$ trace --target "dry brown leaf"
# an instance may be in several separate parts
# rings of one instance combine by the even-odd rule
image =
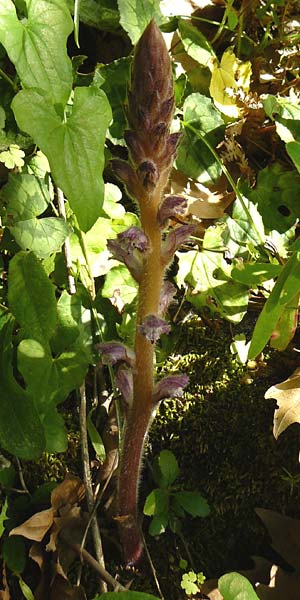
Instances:
[[[41,541],[52,525],[53,521],[54,512],[52,508],[50,508],[35,514],[19,526],[15,528],[10,531],[9,535],[20,535],[24,537],[38,542]]]
[[[273,565],[270,575],[270,582],[269,586],[262,584],[258,585],[255,590],[260,600],[297,600],[300,596],[300,575],[296,573],[288,573],[284,571],[279,567]]]
[[[271,398],[276,400],[279,408],[275,409],[273,425],[273,433],[276,439],[290,425],[294,423],[300,423],[300,368],[298,368],[288,379],[269,388],[265,394],[266,400]]]
[[[4,562],[3,565],[3,577],[2,575],[4,590],[0,590],[0,600],[11,600],[11,598],[8,584],[7,580],[6,571],[6,567]]]
[[[207,580],[201,588],[201,592],[207,595],[210,600],[223,600],[223,596],[220,593],[218,589],[218,579],[210,579],[212,580]]]
[[[80,503],[83,499],[85,495],[85,490],[84,485],[80,478],[72,475],[67,475],[64,481],[57,486],[51,493],[51,502],[52,506],[55,511],[60,511],[64,506],[71,505],[71,506]]]
[[[170,190],[171,193],[177,195],[182,195],[188,199],[189,204],[188,209],[188,213],[200,219],[211,220],[224,216],[224,212],[233,201],[235,197],[234,193],[221,190],[214,192],[202,184],[189,178],[185,175],[177,170],[173,169],[171,173]]]
[[[51,592],[50,600],[86,600],[86,595],[84,590],[82,586],[73,586],[70,582],[59,576],[56,576],[52,587]]]
[[[36,543],[32,544],[29,551],[29,557],[38,565],[41,570],[42,571],[44,567],[45,559],[45,554],[43,550],[43,548],[41,544],[36,542]]]

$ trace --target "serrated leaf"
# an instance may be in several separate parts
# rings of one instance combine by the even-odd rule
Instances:
[[[190,571],[187,573],[183,574],[181,582],[181,588],[184,589],[187,595],[193,595],[198,593],[199,592],[199,588],[196,582],[197,578],[196,573],[192,572],[194,571]]]
[[[193,517],[206,517],[210,512],[209,506],[207,502],[200,493],[196,492],[183,491],[176,493],[176,499],[186,512]]]
[[[12,169],[16,167],[21,167],[24,165],[24,161],[23,157],[25,156],[25,152],[19,148],[20,147],[14,144],[9,145],[9,149],[0,153],[0,162],[4,163],[7,169]]]
[[[300,369],[298,368],[288,379],[269,388],[265,394],[265,399],[275,399],[278,405],[277,410],[275,408],[273,432],[275,438],[277,439],[282,432],[286,430],[288,426],[296,422],[300,424]]]
[[[0,395],[0,442],[2,447],[15,456],[29,460],[38,458],[41,454],[45,447],[45,440],[44,433],[38,413],[31,399],[28,394],[17,382],[14,377],[13,370],[13,357],[12,332],[14,325],[14,320],[10,318],[6,320],[2,319],[0,325],[0,378],[1,382]]]
[[[132,44],[136,44],[151,19],[155,18],[156,22],[160,23],[162,19],[162,15],[160,9],[160,0],[131,0],[131,3],[126,0],[118,0],[118,5],[120,16],[120,23],[129,36]]]
[[[143,511],[145,515],[150,516],[161,514],[167,514],[168,512],[169,496],[165,489],[156,488],[147,497],[144,506]]]
[[[33,253],[20,252],[10,261],[8,278],[9,286],[8,296],[10,308],[22,328],[23,333],[38,341],[43,345],[45,341],[49,340],[55,328],[57,316],[55,294],[55,288],[48,278],[41,264]]]
[[[15,66],[24,88],[34,87],[44,91],[49,97],[52,103],[66,105],[72,86],[72,71],[71,62],[67,55],[66,44],[67,39],[73,28],[72,20],[64,0],[33,0],[27,2],[28,16],[26,20],[20,21],[17,16],[15,6],[11,0],[0,0],[0,41],[5,48],[10,59]]]
[[[24,90],[18,93],[11,104],[19,127],[30,135],[48,158],[54,180],[63,191],[78,220],[80,228],[84,231],[88,231],[103,212],[102,207],[104,196],[104,186],[102,176],[104,164],[104,144],[106,132],[111,116],[110,108],[104,92],[93,87],[75,88],[72,113],[66,122],[56,113],[54,106],[47,103],[45,96],[33,90]]]
[[[198,28],[197,28],[188,21],[184,19],[178,18],[178,28],[181,39],[185,50],[189,56],[190,56],[199,63],[204,66],[208,66],[211,61],[216,55],[213,49],[208,41]]]
[[[259,598],[255,592],[250,582],[243,576],[236,572],[232,572],[222,576],[219,580],[218,584],[219,590],[223,596],[224,600],[259,600]]]
[[[177,168],[191,178],[201,183],[217,179],[221,173],[221,168],[210,150],[202,140],[201,137],[206,139],[213,149],[216,147],[223,137],[224,124],[223,120],[210,99],[198,93],[193,93],[185,100],[183,109],[185,128],[185,134],[180,144],[176,161]],[[190,125],[200,134],[198,135],[189,129],[187,125]]]
[[[163,487],[168,487],[174,483],[179,474],[179,467],[176,458],[172,452],[168,450],[162,450],[159,455],[157,460],[160,473],[160,480],[157,482]]]

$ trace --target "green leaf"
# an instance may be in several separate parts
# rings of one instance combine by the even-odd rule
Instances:
[[[245,263],[241,262],[236,264],[233,268],[231,272],[231,276],[234,280],[249,286],[257,286],[270,279],[276,278],[282,270],[282,266],[280,265],[265,263]]]
[[[8,488],[8,489],[12,487],[15,479],[16,474],[14,466],[11,463],[8,467],[2,468],[0,470],[0,485],[4,488]],[[1,533],[0,536],[1,538]]]
[[[136,44],[149,22],[154,18],[158,24],[162,21],[162,15],[160,9],[160,0],[131,0],[129,3],[128,0],[118,0],[118,5],[120,16],[120,23],[129,36],[132,43]]]
[[[16,167],[23,167],[24,163],[23,157],[25,156],[25,152],[19,148],[19,146],[15,144],[11,144],[8,150],[0,152],[0,162],[4,163],[7,169],[12,169]]]
[[[248,254],[249,245],[251,244],[256,248],[265,238],[263,221],[257,206],[250,200],[244,196],[243,199],[248,212],[247,215],[239,198],[236,199],[233,205],[232,216],[225,217],[224,220],[226,227],[223,231],[222,236],[223,242],[225,245],[234,256]]]
[[[300,218],[300,209],[298,199],[300,192],[300,175],[293,170],[288,171],[279,163],[274,163],[259,172],[256,186],[253,190],[249,190],[249,199],[256,203],[258,210],[262,217],[265,227],[271,230],[276,230],[280,233],[284,233],[288,229]]]
[[[0,105],[0,129],[3,129],[5,126],[6,116],[4,108]]]
[[[55,355],[64,351],[72,344],[73,344],[79,335],[82,312],[82,304],[80,296],[77,294],[70,295],[65,289],[61,295],[57,303],[57,320],[56,327],[51,340],[51,347]]]
[[[255,326],[249,350],[248,358],[253,359],[262,351],[275,329],[276,325],[284,310],[284,306],[279,302],[284,291],[284,287],[290,273],[298,266],[297,255],[293,254],[290,258],[281,272],[270,295],[261,312]]]
[[[87,429],[91,443],[95,451],[97,457],[100,462],[103,463],[106,457],[106,453],[102,438],[101,437],[92,420],[92,415],[93,409],[88,413],[87,420]]]
[[[288,154],[292,160],[299,174],[300,174],[300,142],[298,141],[291,141],[286,144],[286,149]]]
[[[18,579],[21,591],[26,600],[34,600],[34,596],[32,591],[23,579],[19,576]]]
[[[81,0],[80,5],[80,21],[90,26],[103,31],[113,31],[119,27],[119,14],[115,0],[97,0]],[[70,10],[74,12],[74,0],[66,0]]]
[[[169,494],[163,489],[157,488],[152,491],[147,497],[144,506],[143,511],[145,515],[150,516],[161,514],[167,514],[168,512],[169,498]]]
[[[72,84],[72,71],[71,62],[67,55],[66,44],[67,39],[73,28],[72,20],[64,0],[33,0],[27,1],[28,13],[28,18],[21,21],[17,18],[15,6],[11,0],[1,0],[0,7],[0,41],[5,48],[11,61],[15,66],[24,88],[38,88],[46,93],[52,103],[65,105],[71,92]]]
[[[113,121],[110,127],[110,133],[113,138],[118,139],[123,138],[124,131],[127,126],[127,121],[125,107],[130,77],[130,71],[131,59],[127,57],[119,59],[101,67],[100,69],[100,73],[104,79],[102,86],[103,91],[106,93],[112,110]]]
[[[243,576],[236,572],[232,572],[222,576],[218,582],[218,588],[224,599],[225,600],[259,600],[259,599],[252,586],[250,582]]]
[[[200,493],[196,492],[183,491],[176,493],[176,499],[186,512],[193,517],[206,517],[210,512],[209,506],[207,502]]]
[[[2,537],[3,533],[5,530],[4,522],[7,520],[8,501],[7,496],[1,508],[0,517],[0,538]]]
[[[36,340],[41,342],[42,345],[49,340],[55,328],[57,315],[55,296],[55,288],[48,278],[41,264],[33,253],[20,252],[10,261],[8,279],[9,287],[8,296],[10,308],[22,328],[23,335],[28,336]]]
[[[158,482],[160,486],[165,487],[169,487],[175,481],[179,474],[179,467],[176,458],[172,452],[168,450],[162,450],[159,455],[157,460],[160,473]]]
[[[209,145],[214,149],[223,137],[224,123],[219,111],[215,108],[211,99],[198,93],[193,93],[185,100],[183,108],[185,130],[185,134],[180,144],[176,161],[177,168],[193,179],[201,183],[218,179],[221,173],[221,168],[210,150],[201,138],[205,138]],[[198,135],[189,129],[189,124],[200,134]]]
[[[270,343],[271,347],[281,351],[285,350],[290,342],[293,338],[297,329],[298,319],[299,293],[298,291],[284,306],[284,309],[277,322],[271,338]]]
[[[10,226],[14,225],[17,221],[26,221],[41,214],[46,210],[50,200],[50,196],[48,188],[43,181],[30,174],[18,174],[12,173],[9,177],[8,183],[1,189],[1,198],[4,202],[5,207],[2,211],[5,225]]]
[[[38,413],[31,399],[28,394],[17,382],[14,377],[13,370],[13,356],[12,333],[14,325],[14,320],[10,318],[6,320],[2,319],[0,323],[0,378],[1,382],[0,395],[0,442],[2,447],[15,456],[29,460],[38,458],[41,454],[45,447],[45,440],[44,433]]]
[[[212,59],[216,57],[215,53],[208,41],[202,33],[196,27],[186,20],[178,18],[178,28],[181,39],[185,50],[189,56],[190,56],[199,63],[204,66],[208,66]]]
[[[137,294],[138,287],[136,282],[131,275],[128,270],[124,265],[119,265],[111,269],[106,276],[105,283],[103,287],[102,292],[103,297],[110,298],[114,298],[118,297],[118,300],[122,302],[123,305],[129,304],[133,301]]]
[[[76,88],[74,92],[74,100],[72,114],[65,123],[56,112],[54,106],[48,104],[45,97],[36,91],[26,90],[19,92],[13,101],[12,105],[18,125],[24,131],[30,135],[48,158],[54,180],[63,191],[69,202],[72,209],[77,217],[80,228],[84,231],[90,229],[98,217],[103,213],[102,208],[104,196],[104,186],[102,176],[104,164],[104,144],[106,132],[111,116],[110,108],[104,92],[93,87],[86,88]]]
[[[182,575],[181,586],[182,589],[184,589],[186,594],[189,595],[193,595],[198,593],[199,592],[199,588],[196,582],[197,582],[197,576],[195,572],[193,571],[189,571],[189,572]]]
[[[94,600],[159,600],[158,598],[150,594],[128,590],[129,591],[123,592],[108,592],[97,596],[92,599]]]
[[[2,556],[4,561],[9,569],[14,573],[22,573],[25,567],[26,561],[25,543],[21,536],[12,536],[14,537],[9,537],[3,542],[2,551]]]
[[[159,514],[154,516],[149,526],[149,531],[150,535],[155,536],[153,537],[160,535],[165,532],[165,530],[168,524],[169,519],[169,515],[167,514],[161,513]]]
[[[68,235],[72,230],[63,218],[55,217],[47,217],[40,219],[31,219],[27,221],[19,221],[13,226],[9,227],[10,231],[20,248],[24,250],[28,250],[34,252],[38,258],[46,258],[54,253],[59,252]]]

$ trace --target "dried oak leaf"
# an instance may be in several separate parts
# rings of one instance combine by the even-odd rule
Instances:
[[[53,523],[54,513],[53,507],[35,514],[19,526],[11,530],[9,535],[20,535],[26,538],[39,542],[43,539],[45,535],[51,527]]]
[[[260,508],[255,511],[265,525],[272,540],[272,546],[279,555],[283,557],[286,562],[299,572],[300,572],[300,520],[285,516],[275,511]]]
[[[50,600],[86,600],[86,595],[84,590],[82,586],[77,586],[73,585],[67,580],[60,576],[56,576],[51,590]]]
[[[83,499],[85,495],[85,490],[84,485],[80,478],[73,475],[68,474],[63,482],[54,489],[51,494],[51,502],[52,508],[56,511],[61,511],[65,507],[72,506],[80,503]]]
[[[227,192],[221,189],[214,192],[202,184],[189,178],[185,175],[174,169],[173,169],[171,173],[170,189],[172,194],[183,194],[188,201],[188,214],[204,220],[216,219],[224,216],[224,212],[233,201],[235,197],[234,192]]]
[[[290,425],[294,423],[300,423],[300,368],[298,368],[288,379],[269,388],[265,394],[265,399],[274,399],[277,401],[278,407],[275,411],[273,425],[273,433],[276,439],[277,439],[282,432]]]

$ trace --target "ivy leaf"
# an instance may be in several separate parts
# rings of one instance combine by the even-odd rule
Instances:
[[[122,307],[127,304],[131,304],[137,294],[137,284],[126,267],[123,264],[110,269],[106,277],[102,292],[103,297],[112,299],[114,298],[118,301],[119,307],[122,302]]]
[[[19,146],[15,144],[11,144],[8,150],[0,152],[0,162],[4,163],[7,169],[12,169],[16,167],[23,167],[24,163],[23,157],[25,156],[25,152],[19,148]]]
[[[259,599],[252,586],[250,582],[243,576],[236,572],[232,572],[222,576],[218,582],[218,588],[223,597],[224,600],[259,600]]]
[[[57,318],[56,327],[51,340],[51,347],[55,355],[56,354],[60,354],[75,342],[80,333],[80,327],[82,311],[82,305],[81,298],[76,294],[71,295],[64,289],[57,303]]]
[[[208,65],[215,56],[214,50],[213,49],[203,34],[193,25],[185,19],[178,19],[178,28],[181,39],[185,50],[189,56],[190,56],[199,63],[204,66],[208,66]]]
[[[62,245],[65,241],[71,230],[68,224],[62,218],[56,217],[47,217],[40,219],[33,219],[26,221],[18,221],[15,225],[10,227],[10,231],[20,248],[24,250],[29,250],[35,253],[40,258],[45,258],[61,250]]]
[[[246,94],[249,90],[250,86],[251,68],[251,61],[244,62],[240,61],[235,55],[232,48],[228,48],[223,54],[219,66],[216,60],[213,66],[209,91],[217,108],[223,113],[232,118],[238,118],[242,112],[237,103],[237,92],[241,90]]]
[[[300,174],[300,142],[298,141],[291,141],[286,144],[286,149],[288,154],[292,160],[299,174]]]
[[[210,99],[198,93],[192,93],[185,101],[183,107],[185,134],[179,147],[176,163],[177,168],[193,179],[201,183],[218,179],[221,173],[221,168],[210,150],[201,138],[204,137],[213,149],[223,138],[224,123],[222,118]],[[189,125],[196,129],[199,135],[189,129]]]
[[[71,62],[67,55],[66,44],[67,39],[73,29],[73,23],[68,9],[64,0],[35,0],[27,1],[28,15],[27,19],[20,21],[17,16],[15,6],[11,0],[1,0],[0,7],[0,41],[5,48],[10,59],[15,66],[24,88],[34,87],[44,91],[52,103],[65,106],[72,88],[72,71]]]
[[[206,517],[210,512],[209,506],[207,502],[200,493],[196,492],[183,491],[176,493],[176,499],[185,511],[193,517]]]
[[[154,18],[158,24],[162,21],[162,15],[160,9],[160,0],[131,0],[131,3],[126,0],[118,0],[118,5],[120,16],[120,23],[129,36],[132,44],[136,44],[142,34],[150,21]]]
[[[274,416],[274,422],[273,433],[276,440],[282,432],[286,430],[288,426],[294,423],[300,423],[300,369],[298,368],[288,379],[269,388],[265,394],[265,399],[275,399],[277,403],[278,407],[275,411]]]
[[[0,442],[2,447],[12,454],[21,458],[29,460],[39,458],[45,447],[45,440],[43,428],[37,411],[33,403],[28,394],[17,382],[14,377],[13,370],[13,356],[12,333],[15,321],[11,318],[2,318],[0,325],[0,378],[1,382],[0,395]]]
[[[104,195],[104,186],[102,176],[104,164],[104,144],[106,132],[111,116],[110,108],[104,92],[93,87],[85,88],[75,88],[72,114],[65,124],[62,119],[57,113],[53,105],[47,104],[45,96],[33,90],[26,90],[19,92],[13,101],[12,105],[19,127],[30,135],[48,158],[54,180],[63,191],[69,202],[72,209],[77,217],[80,228],[84,231],[89,230],[101,214]]]
[[[242,204],[239,198],[236,199],[233,205],[232,217],[226,216],[223,221],[225,222],[227,227],[223,231],[222,236],[223,242],[225,245],[234,256],[238,255],[241,256],[248,252],[249,243],[256,247],[265,239],[264,226],[262,218],[257,206],[249,199],[243,196],[244,203],[248,212],[246,213]]]
[[[11,227],[15,222],[28,220],[39,215],[45,211],[50,201],[50,195],[47,187],[44,182],[29,174],[18,174],[12,173],[9,177],[8,183],[1,189],[1,198],[4,202],[5,208],[2,212],[4,219],[4,224]]]
[[[10,261],[8,278],[9,286],[8,296],[10,308],[22,328],[23,336],[27,335],[38,341],[40,341],[42,345],[49,340],[55,328],[57,316],[55,294],[55,288],[48,278],[41,264],[33,253],[19,252]]]

